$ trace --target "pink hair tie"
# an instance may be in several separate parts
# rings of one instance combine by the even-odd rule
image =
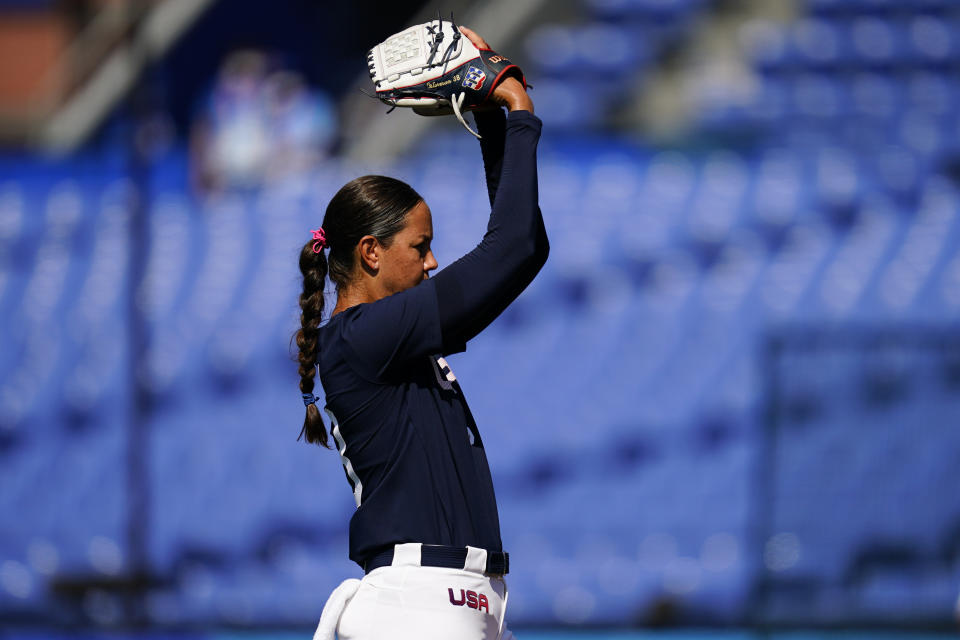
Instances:
[[[320,253],[327,245],[326,240],[326,236],[324,231],[322,227],[315,230],[310,231],[313,235],[313,239],[317,241],[313,245],[313,253]]]

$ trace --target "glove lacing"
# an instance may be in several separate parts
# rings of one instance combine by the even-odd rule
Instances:
[[[462,104],[466,97],[466,93],[462,91],[459,95],[453,96],[450,102],[455,115],[462,125],[473,135],[478,139],[482,139],[481,135],[472,129],[465,120],[462,114],[461,109]]]
[[[442,75],[446,74],[447,69],[446,67],[450,60],[459,40],[462,36],[455,21],[453,12],[451,12],[450,18],[453,34],[451,42],[447,47],[440,61],[434,64],[432,62],[444,38],[442,19],[438,10],[438,24],[436,33],[430,25],[426,26],[427,32],[434,36],[430,49],[430,55],[425,63],[427,68],[443,65]]]
[[[440,60],[436,64],[432,64],[433,59],[437,52],[444,38],[442,19],[438,9],[438,24],[436,33],[431,25],[427,25],[427,31],[434,36],[431,44],[430,55],[426,62],[428,67],[443,65],[442,75],[446,73],[448,64],[459,40],[462,36],[455,21],[453,12],[451,12],[450,18],[453,34],[452,40],[445,50]],[[459,122],[473,135],[478,139],[482,139],[481,135],[472,129],[463,117],[461,109],[466,96],[466,92],[462,92],[458,95],[451,96],[451,106]]]

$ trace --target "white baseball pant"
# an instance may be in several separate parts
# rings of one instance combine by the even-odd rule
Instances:
[[[486,551],[469,546],[464,569],[420,566],[420,543],[396,544],[392,565],[376,569],[360,580],[353,579],[345,581],[332,593],[325,606],[313,640],[379,640],[386,638],[399,640],[516,640],[504,624],[507,600],[507,587],[503,578],[485,575]]]

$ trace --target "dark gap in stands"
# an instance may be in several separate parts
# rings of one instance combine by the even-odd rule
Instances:
[[[815,392],[808,390],[799,390],[791,393],[783,398],[781,413],[784,420],[784,424],[793,427],[804,426],[814,421],[822,414],[823,404],[822,400]]]
[[[787,224],[775,224],[767,222],[768,223],[760,223],[758,227],[759,232],[766,244],[770,256],[774,256],[783,246],[790,230],[791,226]]]
[[[558,286],[560,299],[566,307],[577,309],[585,307],[588,301],[590,284],[586,278],[572,277],[568,277],[561,280]]]
[[[630,278],[631,282],[635,288],[642,289],[646,287],[650,281],[654,270],[655,262],[651,259],[631,260],[626,266],[626,271]]]
[[[161,589],[173,586],[173,581],[146,573],[128,573],[123,575],[113,577],[96,574],[59,574],[50,579],[49,590],[57,604],[51,609],[56,612],[51,614],[50,608],[45,612],[44,621],[48,623],[53,619],[72,625],[97,626],[98,620],[91,616],[89,603],[92,597],[102,602],[108,600],[114,608],[122,603],[154,589]]]
[[[946,566],[957,566],[960,561],[960,513],[953,524],[949,527],[941,542],[939,556],[942,563]],[[960,454],[957,454],[957,464],[960,465]]]
[[[516,330],[530,323],[530,315],[525,308],[521,300],[516,300],[514,303],[507,307],[497,320],[497,324],[509,330]]]
[[[630,470],[638,467],[660,458],[660,452],[654,443],[641,435],[623,436],[614,442],[608,457],[614,466],[622,470]]]
[[[891,406],[903,401],[909,394],[909,384],[905,375],[899,372],[888,369],[867,370],[861,382],[861,396],[865,404],[869,407],[882,408]]]
[[[826,214],[832,226],[836,229],[842,232],[847,232],[854,226],[858,219],[859,205],[854,199],[850,201],[826,203]]]
[[[178,389],[176,384],[171,384],[162,389],[154,389],[148,385],[145,389],[143,401],[148,409],[151,416],[155,417],[181,410],[184,400],[189,393]]]
[[[946,176],[956,183],[960,184],[960,154],[955,153],[944,158],[941,164],[941,169],[944,175]]]
[[[525,465],[523,470],[517,472],[507,480],[513,494],[518,495],[543,492],[563,480],[571,477],[576,466],[561,458],[540,458]]]
[[[23,439],[22,434],[18,431],[13,430],[0,425],[0,455],[2,455],[15,451],[21,447],[23,443]]]
[[[699,453],[714,453],[730,444],[737,436],[737,429],[728,418],[721,416],[708,416],[702,420],[695,432],[695,446]]]
[[[645,607],[639,607],[633,617],[633,627],[659,629],[670,628],[679,626],[681,617],[685,616],[687,612],[681,612],[681,606],[677,598],[667,595],[660,595],[655,598]]]
[[[699,266],[702,270],[706,270],[712,267],[717,261],[725,245],[725,240],[698,240],[694,242],[693,249]]]
[[[900,541],[880,541],[863,545],[850,562],[843,579],[843,584],[849,588],[856,588],[865,585],[878,575],[894,573],[899,575],[926,571],[931,560],[918,551],[916,541],[906,540]]]
[[[243,370],[225,367],[210,366],[212,389],[215,394],[228,397],[239,395],[243,391],[249,387],[249,381]]]
[[[941,366],[941,375],[945,388],[952,392],[960,392],[960,350],[954,349],[944,355]]]
[[[98,410],[99,407],[95,406],[83,409],[68,406],[63,412],[63,423],[67,431],[78,434],[85,433],[96,428],[99,421]]]

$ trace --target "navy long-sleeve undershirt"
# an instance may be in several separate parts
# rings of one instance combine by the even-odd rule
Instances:
[[[541,129],[541,121],[528,111],[513,111],[505,119],[502,111],[476,113],[487,183],[492,209],[486,233],[479,246],[435,275],[441,326],[445,345],[452,346],[465,343],[489,325],[530,283],[548,258],[549,246],[538,202],[536,148]]]

